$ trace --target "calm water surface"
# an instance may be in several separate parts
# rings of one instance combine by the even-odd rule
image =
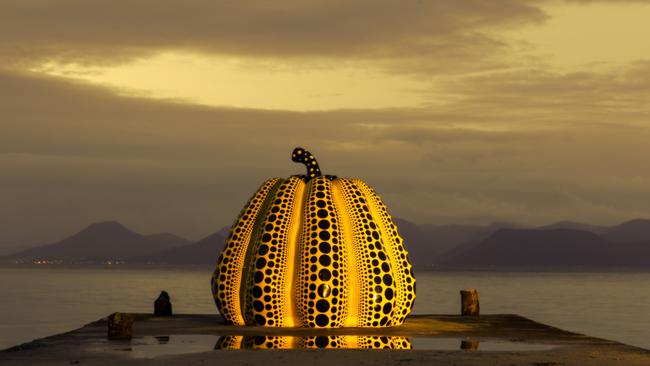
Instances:
[[[650,349],[650,273],[560,273],[538,272],[417,272],[417,297],[414,313],[456,314],[459,310],[459,289],[470,287],[479,289],[482,313],[516,313],[550,325],[577,332],[615,340]],[[168,291],[172,298],[174,311],[178,313],[211,313],[216,311],[211,297],[209,282],[212,270],[205,268],[190,268],[138,269],[121,267],[103,268],[26,267],[0,267],[0,349],[42,337],[74,329],[116,311],[131,312],[151,312],[153,301],[162,289]]]

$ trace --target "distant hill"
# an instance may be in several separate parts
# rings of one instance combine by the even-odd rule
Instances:
[[[409,253],[409,257],[414,265],[423,266],[433,265],[439,263],[444,260],[477,244],[497,230],[506,227],[514,227],[514,224],[504,223],[494,223],[486,226],[474,225],[462,225],[458,224],[440,225],[424,224],[418,225],[407,220],[395,217],[394,221],[405,241],[406,248]]]
[[[537,227],[537,229],[545,230],[560,229],[566,229],[579,230],[591,232],[598,235],[602,234],[610,228],[604,226],[592,225],[578,222],[570,221],[560,221],[555,223],[548,225]]]
[[[223,234],[223,229],[218,232],[210,235],[198,242],[169,249],[153,254],[142,256],[138,256],[127,258],[127,263],[147,263],[170,264],[215,264],[220,253],[225,243],[226,238]]]
[[[173,247],[191,244],[192,241],[181,237],[171,233],[159,233],[155,234],[144,235],[145,239],[146,238],[162,244],[167,243],[167,247]]]
[[[441,226],[429,225],[418,225],[409,221],[404,219],[396,218],[394,221],[398,228],[400,235],[404,238],[406,247],[409,253],[409,257],[414,264],[419,265],[428,265],[440,259],[446,252],[468,240],[474,237],[476,232],[481,228],[479,226],[465,225],[445,225]]]
[[[635,219],[623,223],[610,228],[603,233],[603,237],[610,241],[618,243],[631,243],[650,242],[650,220],[646,219]]]
[[[150,235],[145,236],[132,231],[116,221],[109,221],[92,224],[75,234],[58,242],[25,250],[3,257],[4,260],[20,260],[29,261],[42,259],[53,260],[59,260],[71,262],[80,261],[101,261],[119,259],[123,259],[134,256],[139,256],[151,254],[177,246],[188,244],[188,240],[167,233]]]
[[[496,232],[475,246],[446,260],[443,264],[450,267],[463,268],[488,268],[568,267],[650,267],[650,243],[644,244],[637,243],[631,244],[612,243],[591,232],[581,230],[565,229],[503,229]]]
[[[449,250],[443,253],[440,257],[434,264],[444,263],[449,259],[459,254],[476,246],[488,237],[499,230],[504,229],[511,229],[518,228],[518,226],[514,224],[501,222],[496,222],[485,226],[481,226],[476,230],[475,230],[470,238],[455,246]]]

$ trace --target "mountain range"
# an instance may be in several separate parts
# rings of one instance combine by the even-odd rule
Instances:
[[[494,223],[486,226],[470,225],[417,225],[397,219],[396,222],[406,243],[410,258],[416,267],[434,266],[433,267],[470,269],[475,268],[536,268],[569,267],[621,267],[650,268],[650,219],[635,219],[610,227],[592,225],[568,221],[563,221],[539,227],[529,228],[507,223]]]
[[[418,224],[402,219],[394,219],[404,239],[409,255],[416,268],[432,267],[473,269],[490,268],[543,268],[576,267],[586,268],[621,267],[650,268],[650,220],[636,219],[611,227],[599,226],[567,221],[563,221],[544,226],[532,228],[523,227],[508,223],[495,223],[488,225],[444,225]],[[99,263],[109,261],[122,261],[128,263],[189,264],[209,265],[214,264],[228,234],[228,227],[224,228],[196,242],[168,233],[145,235],[134,232],[114,220],[90,225],[76,234],[57,242],[25,250],[0,258],[0,262],[19,262],[50,261],[70,263]]]
[[[177,246],[191,244],[188,240],[169,233],[164,233],[149,235],[143,235],[135,232],[115,221],[108,221],[92,224],[75,234],[58,242],[21,251],[4,257],[7,258],[28,260],[41,259],[57,260],[69,262],[82,261],[101,261],[109,259],[123,259],[134,256],[148,255]]]

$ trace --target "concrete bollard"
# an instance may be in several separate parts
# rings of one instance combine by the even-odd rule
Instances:
[[[108,317],[108,339],[116,340],[119,339],[131,339],[133,335],[133,325],[134,319],[133,315],[129,314],[116,312],[112,314]]]
[[[154,316],[172,316],[172,305],[169,294],[165,291],[162,291],[159,296],[154,303]]]
[[[479,303],[478,293],[476,289],[465,289],[460,291],[461,297],[461,316],[479,316],[479,312],[480,308]]]

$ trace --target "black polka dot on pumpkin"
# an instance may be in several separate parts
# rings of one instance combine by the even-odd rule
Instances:
[[[325,312],[329,309],[330,305],[328,301],[321,299],[316,302],[316,309],[321,312]]]
[[[385,296],[387,300],[391,300],[393,298],[394,294],[392,289],[391,288],[387,288],[385,291]]]
[[[315,345],[319,348],[326,348],[329,343],[328,337],[326,336],[317,336],[315,340]]]
[[[326,254],[330,252],[331,248],[330,244],[327,242],[321,242],[318,248],[321,252]]]
[[[328,255],[321,255],[319,258],[319,263],[324,266],[329,266],[331,263],[331,257]]]
[[[254,286],[253,289],[252,293],[254,297],[258,298],[262,296],[263,294],[262,288],[258,286]]]
[[[383,281],[385,285],[389,286],[391,285],[393,281],[391,276],[389,274],[385,274],[383,277]]]
[[[254,310],[259,312],[264,310],[264,304],[260,301],[257,300],[253,302],[253,306]]]
[[[331,272],[327,269],[322,269],[321,271],[320,269],[318,276],[320,280],[324,281],[328,281],[331,277]]]
[[[329,323],[329,318],[328,316],[323,314],[318,314],[320,315],[316,316],[315,321],[317,325],[323,327],[328,325]]]
[[[264,276],[262,272],[256,272],[254,276],[254,279],[255,283],[260,283],[264,278]]]
[[[266,318],[263,316],[258,314],[254,316],[256,324],[261,325],[259,326],[264,326],[266,323]]]

